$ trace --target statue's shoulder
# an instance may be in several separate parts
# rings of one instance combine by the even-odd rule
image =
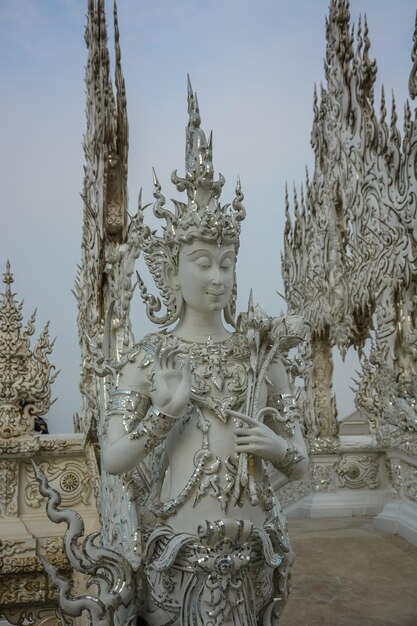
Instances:
[[[163,338],[166,333],[160,332],[158,333],[150,333],[146,335],[139,341],[129,348],[124,355],[124,359],[131,362],[135,361],[139,365],[146,365],[141,361],[148,361],[152,363],[156,348]]]
[[[158,332],[156,333],[151,333],[146,335],[139,341],[125,351],[122,356],[121,361],[121,365],[124,367],[133,362],[136,366],[145,367],[153,362],[155,351],[157,346],[160,342],[164,335],[164,333]]]
[[[119,377],[118,382],[119,387],[135,390],[146,395],[150,395],[150,382],[153,370],[152,364],[153,364],[156,347],[161,340],[162,333],[153,333],[145,336],[138,342],[127,349],[122,355],[118,363],[118,373]]]

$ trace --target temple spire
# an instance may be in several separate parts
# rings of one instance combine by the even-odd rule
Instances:
[[[408,85],[410,96],[414,101],[417,95],[417,12],[416,10],[415,26],[413,38],[413,45],[411,54],[411,58],[413,65],[410,74]]]
[[[10,293],[10,286],[14,281],[13,275],[10,270],[10,262],[11,261],[7,260],[6,265],[6,270],[4,274],[3,275],[3,281],[6,285],[6,291]]]

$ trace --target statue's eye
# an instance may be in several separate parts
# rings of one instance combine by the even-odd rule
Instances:
[[[207,257],[199,257],[196,262],[197,266],[203,269],[208,269],[210,266],[210,259]]]
[[[221,269],[229,269],[231,268],[233,264],[231,259],[227,258],[221,262]]]

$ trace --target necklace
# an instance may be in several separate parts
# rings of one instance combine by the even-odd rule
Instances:
[[[181,367],[187,354],[190,356],[191,374],[191,398],[195,404],[210,411],[223,422],[227,422],[227,410],[242,405],[245,399],[247,384],[247,375],[249,368],[249,350],[244,336],[238,333],[234,333],[222,341],[215,341],[210,337],[203,343],[185,341],[166,332],[163,342],[168,347],[176,345],[178,352],[176,359]]]

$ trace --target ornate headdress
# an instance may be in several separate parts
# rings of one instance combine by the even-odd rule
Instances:
[[[170,286],[167,278],[177,267],[180,245],[196,239],[221,244],[234,244],[236,255],[239,245],[240,223],[245,217],[246,212],[242,204],[243,196],[238,177],[236,189],[236,196],[232,203],[221,206],[219,199],[225,180],[220,173],[218,180],[214,180],[214,172],[212,160],[212,133],[208,141],[200,125],[201,121],[196,92],[194,94],[188,76],[188,110],[189,118],[186,135],[185,178],[178,177],[176,169],[172,174],[171,179],[179,192],[187,191],[188,203],[174,200],[175,213],[165,208],[166,199],[161,192],[161,187],[154,171],[153,174],[155,203],[152,210],[157,218],[165,220],[162,235],[158,236],[143,220],[144,209],[139,208],[137,220],[139,242],[145,261],[158,289],[167,312],[159,318],[154,314],[161,310],[161,300],[147,292],[142,279],[137,276],[142,297],[147,307],[147,315],[153,322],[166,325],[170,324],[179,318],[183,304],[181,295]],[[236,298],[236,282],[235,280],[231,301],[225,311],[226,321],[233,323]]]

